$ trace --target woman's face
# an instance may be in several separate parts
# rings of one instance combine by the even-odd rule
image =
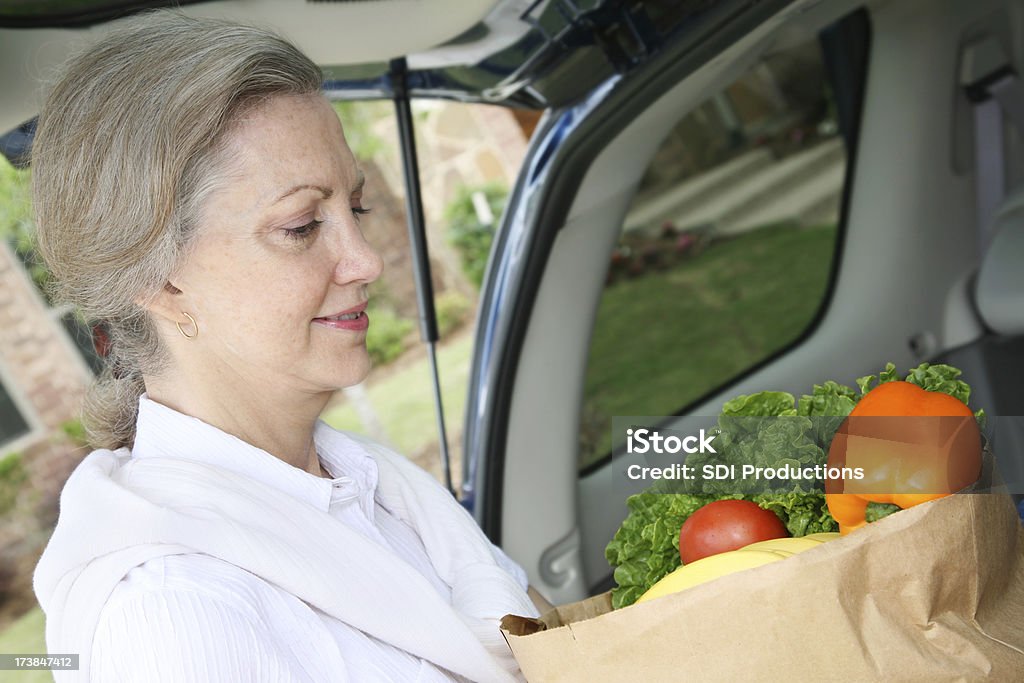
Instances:
[[[276,96],[244,114],[226,140],[229,160],[225,177],[205,202],[196,243],[185,264],[171,279],[174,304],[195,318],[200,333],[192,340],[177,344],[178,354],[187,354],[189,370],[204,372],[204,379],[226,387],[257,387],[261,384],[316,393],[359,383],[371,367],[365,345],[367,286],[381,274],[382,260],[363,238],[360,227],[362,175],[345,140],[337,115],[323,96]]]

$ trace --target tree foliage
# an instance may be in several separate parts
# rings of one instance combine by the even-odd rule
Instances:
[[[35,225],[32,217],[30,179],[30,171],[14,168],[6,159],[0,156],[0,238],[9,242],[24,263],[31,276],[41,291],[45,293],[50,277],[49,273],[38,257],[35,248]]]
[[[371,159],[383,154],[387,149],[386,142],[373,130],[376,123],[388,117],[393,112],[387,103],[379,102],[355,101],[340,101],[331,103],[342,122],[347,143],[357,159]]]
[[[482,282],[495,230],[507,199],[507,189],[499,183],[489,183],[481,186],[463,186],[458,189],[455,197],[445,209],[445,217],[448,227],[449,239],[458,252],[463,270],[469,280],[479,288]],[[482,221],[473,203],[473,195],[482,192],[493,215],[493,219],[488,225]]]

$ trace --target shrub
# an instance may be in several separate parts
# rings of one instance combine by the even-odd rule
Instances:
[[[52,277],[35,250],[35,227],[32,219],[30,197],[30,174],[27,170],[15,168],[0,154],[0,238],[8,241],[41,292],[46,295]]]
[[[358,101],[340,101],[331,103],[344,126],[346,142],[357,159],[373,159],[386,153],[389,146],[374,130],[375,125],[380,121],[393,116],[393,108],[386,102]]]
[[[407,339],[415,327],[413,321],[397,316],[392,310],[385,308],[369,310],[370,324],[367,335],[367,349],[374,365],[381,366],[389,363],[401,355],[409,345]]]
[[[87,434],[85,428],[80,419],[72,419],[65,422],[60,425],[60,430],[69,441],[76,446],[85,446],[88,442]]]
[[[443,338],[460,327],[468,319],[472,309],[472,304],[465,296],[455,290],[448,290],[438,296],[435,305],[439,336]]]
[[[507,188],[494,182],[481,186],[464,186],[458,189],[455,197],[445,209],[445,218],[448,224],[449,240],[458,251],[463,270],[468,279],[479,288],[482,282],[497,222],[503,210],[507,197]],[[488,226],[481,222],[473,203],[473,194],[482,192],[495,218]]]
[[[17,497],[27,477],[21,454],[14,452],[0,458],[0,514],[5,514],[15,507]]]

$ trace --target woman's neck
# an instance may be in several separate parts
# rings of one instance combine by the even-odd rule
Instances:
[[[180,412],[192,416],[269,453],[289,464],[317,476],[324,476],[316,451],[313,436],[316,421],[330,398],[329,391],[322,394],[285,395],[281,392],[249,392],[244,396],[239,393],[228,395],[196,386],[188,388],[146,377],[147,397]]]

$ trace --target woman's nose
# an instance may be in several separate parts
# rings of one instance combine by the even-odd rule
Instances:
[[[341,247],[342,252],[335,267],[335,279],[340,285],[354,281],[369,283],[374,281],[381,275],[383,268],[383,258],[363,236],[358,226],[353,226],[351,239],[345,240]]]

